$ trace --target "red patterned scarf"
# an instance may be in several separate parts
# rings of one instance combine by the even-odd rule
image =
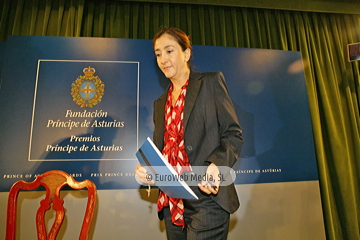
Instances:
[[[163,155],[179,174],[181,175],[183,170],[190,170],[190,165],[187,154],[185,150],[184,141],[184,128],[183,124],[184,106],[188,81],[187,81],[183,87],[179,96],[174,106],[172,106],[172,96],[173,86],[171,83],[168,93],[165,108],[164,141],[164,147],[162,153]],[[169,206],[173,224],[181,226],[184,228],[184,220],[183,216],[184,210],[183,200],[181,199],[168,197],[166,194],[160,191],[157,205],[158,211],[161,211],[165,206]],[[189,169],[185,169],[184,167],[189,167]]]

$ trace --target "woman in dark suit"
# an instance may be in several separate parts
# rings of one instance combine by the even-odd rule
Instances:
[[[190,61],[192,49],[188,36],[178,28],[163,28],[153,37],[153,44],[158,66],[170,81],[169,87],[154,103],[154,121],[155,127],[153,139],[155,144],[172,166],[181,166],[185,171],[193,166],[207,166],[207,176],[214,176],[214,183],[203,181],[192,188],[200,200],[177,199],[171,198],[161,191],[159,192],[158,207],[159,218],[165,220],[167,235],[168,239],[226,239],[228,233],[230,214],[236,211],[240,205],[234,185],[220,186],[220,181],[215,181],[220,171],[218,166],[232,167],[238,159],[243,141],[241,129],[231,100],[229,96],[224,77],[221,72],[213,72],[201,73],[190,70]],[[138,180],[147,183],[146,176],[146,170],[139,164],[135,171]]]

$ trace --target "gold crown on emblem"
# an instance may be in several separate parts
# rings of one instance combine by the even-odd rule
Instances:
[[[85,76],[89,77],[93,76],[95,72],[96,72],[94,68],[92,68],[89,66],[88,68],[84,68],[83,71],[85,75]]]

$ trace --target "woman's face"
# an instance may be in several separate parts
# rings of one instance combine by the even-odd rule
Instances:
[[[174,39],[171,35],[165,33],[161,36],[155,41],[154,49],[158,65],[167,78],[172,79],[180,79],[184,74],[188,74],[189,70],[187,63],[190,57],[190,48],[183,51],[180,45]]]

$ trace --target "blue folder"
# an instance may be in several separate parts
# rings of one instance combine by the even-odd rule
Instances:
[[[136,154],[136,156],[141,164],[145,167],[154,180],[157,178],[166,179],[172,179],[168,181],[163,181],[156,182],[155,180],[155,185],[170,197],[174,198],[189,199],[199,199],[196,195],[188,185],[168,162],[163,156],[159,150],[152,141],[149,136],[139,149]]]

